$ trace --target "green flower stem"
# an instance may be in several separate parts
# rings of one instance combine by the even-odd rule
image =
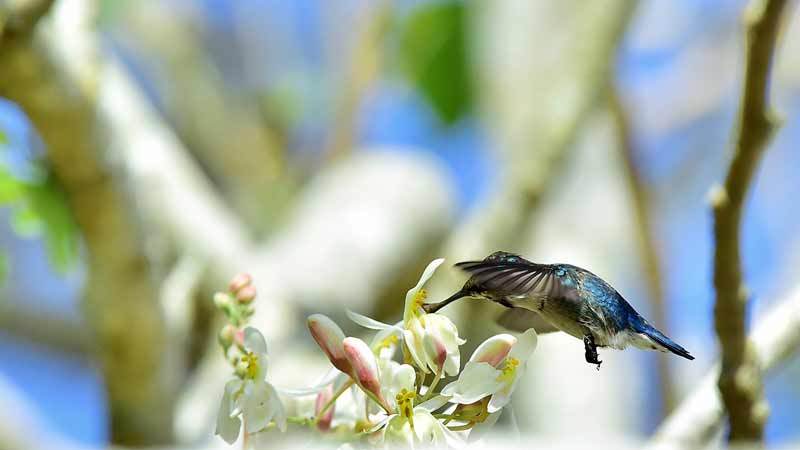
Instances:
[[[294,416],[287,416],[287,423],[305,426],[316,425],[316,420],[310,417]]]
[[[476,423],[477,422],[471,422],[469,423],[464,425],[458,426],[449,426],[448,429],[452,431],[463,431],[468,430],[474,427]]]
[[[376,395],[362,388],[362,392],[366,394],[368,398],[372,400],[380,406],[386,413],[390,415],[394,413],[385,405],[380,400]],[[368,405],[366,405],[367,407],[366,409],[368,413]]]
[[[434,378],[429,387],[426,393],[422,398],[419,403],[421,403],[431,398],[434,393],[434,389],[442,378],[442,374],[444,366],[443,364],[435,374]]]
[[[329,400],[318,414],[314,421],[314,426],[318,423],[320,419],[333,405],[340,396],[350,387],[354,384],[354,380],[350,379],[341,386],[338,391],[336,391],[330,400]]]

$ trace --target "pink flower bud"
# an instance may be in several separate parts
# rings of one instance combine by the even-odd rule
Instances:
[[[345,354],[353,370],[352,376],[362,389],[386,409],[390,409],[381,392],[381,388],[378,373],[378,368],[376,359],[373,353],[367,344],[360,339],[353,337],[346,337],[342,342]]]
[[[232,278],[229,285],[229,290],[232,294],[236,294],[243,288],[252,284],[252,277],[246,273],[239,273]]]
[[[335,403],[330,405],[323,414],[322,409],[330,402],[333,397],[333,385],[328,385],[319,392],[316,398],[315,405],[315,416],[318,417],[317,422],[317,428],[322,431],[328,431],[331,427],[332,420],[335,409]]]
[[[512,347],[517,342],[517,338],[508,334],[500,334],[489,338],[479,345],[470,358],[470,362],[485,362],[496,368],[508,354]]]
[[[246,285],[240,289],[236,292],[235,297],[238,302],[243,304],[247,304],[253,301],[257,295],[256,288],[252,285]]]
[[[228,324],[223,327],[220,331],[218,335],[218,340],[221,346],[226,349],[232,345],[234,341],[235,336],[237,329],[232,325]]]
[[[335,368],[346,374],[351,375],[352,371],[352,367],[345,354],[342,342],[345,338],[344,334],[337,324],[327,317],[321,314],[314,314],[308,317],[307,322],[308,327],[312,336],[329,359]]]
[[[244,330],[240,329],[236,329],[234,335],[233,334],[234,340],[234,341],[237,345],[238,346],[243,348],[244,346],[245,335]]]

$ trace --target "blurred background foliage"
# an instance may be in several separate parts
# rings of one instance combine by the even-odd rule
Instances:
[[[743,34],[740,20],[744,0],[619,1],[588,7],[579,1],[562,2],[413,0],[391,1],[167,0],[58,0],[38,27],[52,26],[50,37],[38,37],[55,56],[41,78],[79,96],[74,103],[89,111],[86,138],[99,150],[73,153],[101,163],[59,158],[46,128],[64,129],[62,122],[35,123],[37,102],[72,102],[57,91],[0,81],[0,149],[0,274],[0,399],[24,405],[24,421],[47,436],[94,448],[115,440],[113,389],[105,389],[110,371],[99,335],[115,319],[82,300],[97,271],[88,254],[104,242],[147,260],[147,271],[131,285],[152,287],[158,298],[140,303],[158,310],[163,338],[167,398],[176,404],[169,440],[197,443],[207,438],[221,387],[208,295],[237,270],[252,271],[261,293],[258,322],[278,353],[272,371],[284,385],[295,386],[324,374],[324,362],[304,333],[303,315],[319,311],[341,319],[345,306],[386,319],[399,311],[403,294],[430,258],[475,259],[501,247],[541,262],[567,262],[586,267],[608,279],[638,309],[699,358],[691,364],[644,352],[604,353],[600,374],[583,363],[581,345],[555,336],[544,336],[519,403],[523,429],[546,437],[581,431],[579,438],[644,439],[713,364],[717,352],[712,323],[711,226],[706,194],[725,169],[742,74]],[[773,102],[786,119],[766,155],[745,214],[742,249],[756,319],[800,280],[800,216],[793,203],[800,186],[800,153],[800,17],[795,7],[786,17],[771,86]],[[765,383],[772,413],[766,432],[770,445],[800,441],[800,360],[795,358]],[[91,232],[109,224],[91,226],[93,201],[110,195],[90,184],[110,179],[140,247],[130,250],[127,237]],[[500,329],[490,324],[494,306],[461,306],[450,311],[472,343]],[[122,68],[133,90],[105,88],[99,59]],[[10,62],[29,49],[0,50],[0,79],[21,67]],[[433,290],[442,297],[463,279],[451,270]],[[102,172],[75,183],[69,174],[100,165]],[[145,99],[146,108],[131,107],[134,123],[123,123],[130,98]],[[102,284],[108,303],[126,286]],[[0,2],[0,31],[5,13],[15,2]],[[86,39],[101,56],[85,56]],[[124,150],[133,135],[142,146]],[[132,329],[125,340],[150,331]],[[214,207],[194,208],[201,199]]]

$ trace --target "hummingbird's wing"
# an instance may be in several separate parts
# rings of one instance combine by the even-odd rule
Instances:
[[[468,261],[455,264],[455,266],[465,271],[471,275],[470,281],[474,289],[496,292],[508,296],[520,296],[551,299],[564,297],[573,293],[575,287],[563,285],[556,273],[556,267],[552,265],[534,263],[515,255],[503,252],[497,252],[481,261]]]

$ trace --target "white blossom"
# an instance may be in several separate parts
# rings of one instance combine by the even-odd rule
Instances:
[[[487,396],[491,396],[487,409],[490,414],[499,410],[508,403],[519,379],[524,374],[527,363],[537,344],[537,337],[534,329],[529,329],[507,350],[507,355],[494,366],[487,361],[494,361],[498,352],[504,352],[504,346],[499,338],[492,338],[490,343],[477,349],[457,380],[442,388],[441,395],[449,397],[451,402],[462,404],[471,404]],[[506,342],[510,342],[507,338],[503,337]],[[486,350],[493,347],[492,352]]]
[[[241,359],[244,372],[243,378],[233,379],[226,383],[217,418],[217,425],[215,433],[230,444],[235,442],[241,430],[242,421],[244,421],[245,434],[255,433],[264,429],[273,421],[282,432],[286,430],[286,417],[282,403],[274,386],[266,381],[268,359],[266,341],[259,331],[254,328],[249,327],[244,330],[243,347],[246,353]]]

